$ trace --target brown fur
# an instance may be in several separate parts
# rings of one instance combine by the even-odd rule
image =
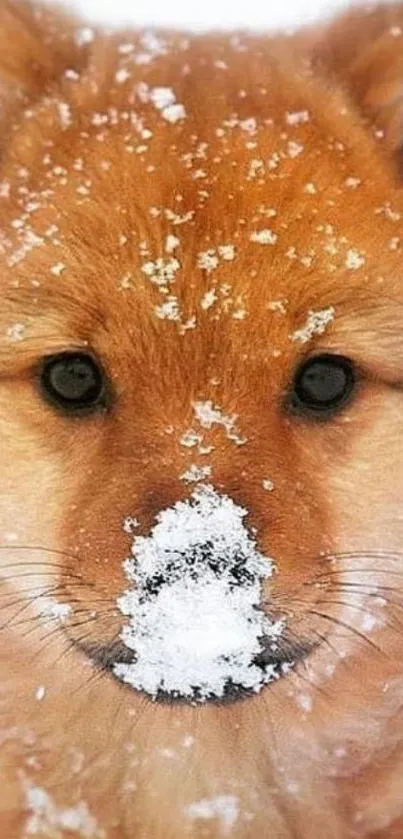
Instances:
[[[240,813],[229,834],[234,839],[334,839],[356,837],[399,839],[403,836],[402,764],[403,430],[403,379],[400,151],[402,139],[402,6],[354,11],[325,27],[287,36],[161,34],[168,48],[148,64],[137,64],[117,51],[121,43],[138,43],[139,33],[96,34],[92,44],[77,46],[77,22],[23,3],[0,0],[0,261],[0,366],[1,764],[0,821],[5,839],[29,836],[28,784],[46,790],[60,809],[85,801],[107,839],[217,839],[226,832],[220,820],[191,820],[183,814],[192,802],[221,795],[237,796]],[[121,525],[125,515],[136,515],[145,534],[159,511],[190,494],[178,476],[193,462],[206,462],[178,442],[193,420],[191,402],[196,399],[216,401],[227,414],[234,414],[249,443],[236,448],[219,427],[206,433],[215,485],[248,509],[261,549],[277,559],[278,573],[266,593],[302,644],[321,642],[305,661],[254,698],[228,705],[157,705],[97,670],[75,644],[113,642],[122,625],[113,605],[125,586],[122,564],[131,544]],[[34,382],[37,365],[46,354],[89,345],[101,360],[113,383],[114,407],[106,414],[68,420],[43,401]],[[299,360],[319,349],[352,357],[362,370],[362,384],[352,404],[330,422],[317,423],[288,415],[282,403]],[[196,314],[197,327],[180,331],[178,323],[154,317],[162,296],[141,270],[145,261],[164,257],[167,235],[181,239],[176,255],[182,265],[171,288],[180,301],[183,323]],[[171,124],[132,91],[137,82],[173,88],[187,119]],[[41,620],[35,597],[42,586],[73,607],[73,615],[61,628]],[[330,328],[306,345],[289,337],[306,322],[308,312],[333,305],[337,314]],[[237,255],[210,274],[197,267],[198,253],[234,243]],[[369,634],[362,627],[363,612],[377,611],[377,596],[385,599],[383,626]],[[273,247],[250,242],[252,231],[271,226],[279,236]],[[37,828],[39,837],[71,836],[56,824]],[[366,257],[358,271],[345,267],[349,248]],[[208,310],[199,306],[203,294],[214,286],[219,300]],[[286,114],[307,110],[310,121],[290,126]],[[258,133],[228,122],[256,118]],[[119,85],[114,75],[127,61],[131,77]],[[9,328],[23,322],[23,340],[11,341]],[[269,475],[276,488],[268,495],[261,483]],[[140,128],[123,115],[134,111],[143,122]],[[43,702],[34,697],[40,684],[47,688]],[[262,168],[251,160],[271,160],[274,166]],[[45,241],[32,247],[29,231]],[[285,314],[269,304],[285,300]],[[189,750],[182,745],[189,734],[196,739]],[[175,226],[172,213],[189,219]]]

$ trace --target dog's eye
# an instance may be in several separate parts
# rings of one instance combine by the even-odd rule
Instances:
[[[77,412],[89,411],[98,407],[103,400],[105,388],[104,376],[100,368],[90,355],[78,352],[66,352],[48,358],[43,362],[40,377],[41,388],[45,398],[57,407],[72,413]]]
[[[322,354],[308,360],[303,363],[297,371],[290,400],[292,411],[307,415],[318,416],[324,419],[340,410],[353,394],[356,382],[356,374],[353,363],[349,359],[339,355]]]

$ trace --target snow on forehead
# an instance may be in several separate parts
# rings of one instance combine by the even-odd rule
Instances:
[[[133,664],[115,664],[114,675],[136,688],[142,690],[155,697],[162,692],[203,702],[208,698],[224,696],[226,688],[230,683],[257,692],[277,675],[274,665],[256,666],[255,659],[262,651],[262,639],[272,638],[273,644],[284,628],[283,621],[271,622],[260,607],[262,582],[273,574],[274,563],[258,551],[255,541],[243,523],[248,512],[207,484],[195,489],[189,500],[177,502],[173,507],[159,513],[156,524],[148,537],[135,537],[132,547],[132,557],[125,562],[126,575],[135,586],[118,599],[118,607],[129,620],[122,630],[121,639],[134,653]]]

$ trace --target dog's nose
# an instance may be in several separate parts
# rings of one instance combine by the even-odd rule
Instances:
[[[230,686],[256,691],[274,677],[274,665],[257,666],[254,661],[262,650],[262,638],[278,636],[279,626],[272,623],[260,607],[262,584],[273,572],[273,561],[261,554],[245,522],[248,512],[210,486],[199,486],[188,501],[181,501],[158,515],[156,524],[148,537],[134,538],[131,558],[126,563],[126,573],[134,585],[118,602],[120,609],[129,619],[121,634],[122,641],[135,653],[135,662],[128,664],[119,662],[114,669],[115,675],[134,687],[143,690],[157,698],[164,694],[198,701],[225,696]]]
[[[208,540],[203,543],[190,546],[185,552],[177,552],[175,556],[168,557],[164,570],[150,575],[145,584],[145,588],[150,595],[157,595],[161,588],[169,582],[170,586],[174,581],[186,577],[190,580],[196,581],[210,572],[217,580],[225,574],[230,589],[238,585],[252,585],[255,581],[255,576],[248,566],[245,555],[240,548],[239,554],[229,558],[225,551],[225,547],[218,541]]]

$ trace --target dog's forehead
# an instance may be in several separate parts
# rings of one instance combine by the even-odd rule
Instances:
[[[364,131],[356,127],[345,100],[314,85],[303,62],[296,69],[290,57],[275,53],[271,40],[231,36],[190,38],[139,33],[101,43],[86,76],[67,71],[62,88],[25,112],[2,175],[4,215],[2,246],[9,284],[40,311],[53,308],[58,316],[73,314],[76,329],[114,321],[128,332],[152,318],[154,336],[167,326],[176,337],[195,334],[222,341],[224,332],[249,341],[251,319],[256,330],[291,313],[302,327],[311,309],[327,312],[356,297],[360,286],[368,293],[372,281],[376,293],[381,256],[383,271],[395,271],[401,212],[390,202],[390,184]]]

